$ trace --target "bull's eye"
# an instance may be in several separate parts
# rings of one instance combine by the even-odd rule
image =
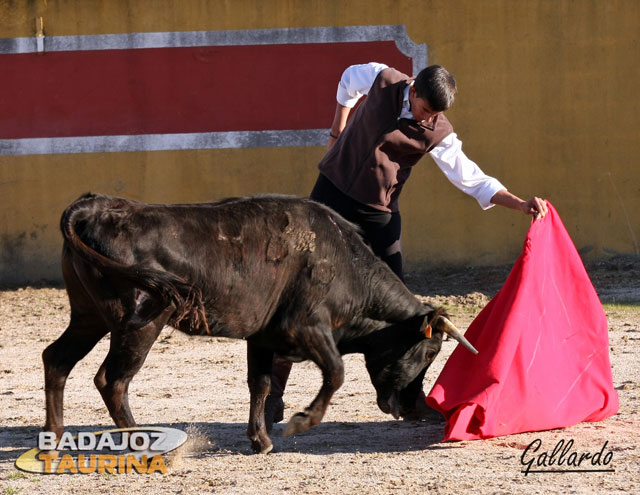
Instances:
[[[426,360],[430,362],[434,359],[437,353],[434,350],[430,349],[426,351],[425,356]]]

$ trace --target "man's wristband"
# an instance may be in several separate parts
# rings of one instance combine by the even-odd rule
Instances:
[[[338,139],[339,136],[334,135],[330,130],[329,135],[330,137],[336,139]]]

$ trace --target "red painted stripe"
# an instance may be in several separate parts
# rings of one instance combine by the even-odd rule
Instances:
[[[356,43],[326,43],[278,45],[228,46],[63,52],[0,55],[0,138],[54,137],[265,130],[329,128],[335,109],[335,91],[342,71],[351,64],[378,61],[395,67],[408,74],[412,73],[411,60],[397,50],[393,41]]]

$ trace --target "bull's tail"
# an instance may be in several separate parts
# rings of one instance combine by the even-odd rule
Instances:
[[[117,277],[123,279],[160,298],[165,306],[174,305],[176,310],[171,322],[177,326],[182,320],[189,318],[191,329],[202,328],[210,334],[201,290],[187,281],[169,272],[142,266],[138,264],[128,265],[105,256],[86,244],[78,233],[76,227],[83,217],[101,209],[106,205],[113,207],[115,203],[122,204],[127,201],[89,193],[82,196],[67,208],[62,214],[60,226],[65,242],[66,247],[105,275]]]

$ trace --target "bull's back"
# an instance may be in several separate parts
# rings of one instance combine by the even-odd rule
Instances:
[[[279,197],[244,198],[213,203],[174,205],[153,205],[103,196],[86,195],[67,208],[60,222],[65,239],[65,260],[90,266],[80,275],[86,279],[97,272],[111,282],[110,287],[119,286],[122,279],[158,294],[168,303],[172,301],[178,306],[191,299],[193,291],[199,292],[210,333],[229,336],[245,336],[266,326],[285,299],[293,299],[304,285],[304,272],[316,264],[311,260],[317,252],[317,236],[312,226],[318,227],[318,214],[309,213],[315,208],[309,201]],[[186,321],[188,328],[193,326],[190,316]]]
[[[329,209],[310,200],[277,196],[230,199],[217,203],[173,205],[153,205],[102,196],[85,196],[69,207],[63,216],[62,229],[69,249],[116,277],[124,276],[135,282],[135,273],[146,273],[167,302],[193,299],[189,290],[196,290],[201,296],[201,313],[205,313],[210,333],[235,337],[246,336],[275,323],[273,319],[283,305],[296,305],[310,312],[320,304],[329,305],[336,318],[348,320],[354,313],[368,313],[369,318],[400,319],[417,310],[416,300],[386,266],[365,246],[354,227]],[[80,242],[73,242],[74,231]],[[108,267],[110,261],[118,268]]]

